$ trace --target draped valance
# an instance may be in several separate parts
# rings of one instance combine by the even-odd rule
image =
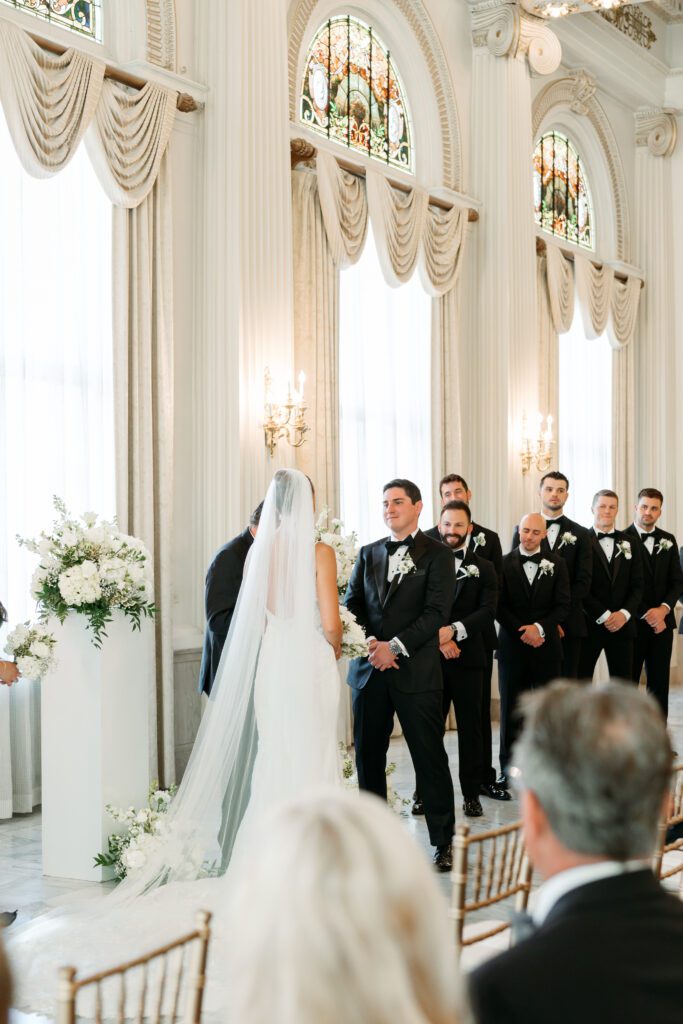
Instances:
[[[46,52],[28,34],[3,20],[0,24],[0,98],[14,144],[24,169],[34,177],[48,177],[64,169],[85,135],[90,157],[99,179],[112,203],[127,208],[135,208],[148,196],[155,184],[173,126],[176,107],[176,92],[148,82],[140,91],[129,91],[105,77],[105,64],[73,48],[58,56]]]
[[[358,260],[363,249],[367,232],[368,216],[371,222],[383,273],[389,286],[396,287],[408,281],[418,266],[424,289],[433,297],[442,296],[455,286],[460,270],[467,210],[455,206],[447,211],[430,206],[428,194],[418,186],[407,192],[397,189],[377,170],[368,167],[365,180],[344,170],[332,155],[319,149],[316,160],[319,197],[324,225],[333,259],[338,268],[348,267]]]

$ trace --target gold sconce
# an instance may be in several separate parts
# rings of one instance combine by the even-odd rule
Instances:
[[[537,413],[533,420],[533,424],[530,428],[525,414],[522,420],[521,447],[521,459],[523,475],[533,467],[542,473],[549,471],[551,465],[554,443],[552,433],[553,416],[548,415],[545,419],[547,429],[543,430],[543,417],[541,413]]]
[[[285,438],[290,446],[297,448],[303,444],[309,428],[305,421],[306,404],[304,400],[304,390],[305,376],[302,371],[299,375],[299,390],[292,393],[289,382],[287,389],[287,397],[284,403],[274,403],[272,395],[272,380],[269,369],[266,368],[264,379],[265,386],[264,429],[265,444],[272,458],[279,439]]]

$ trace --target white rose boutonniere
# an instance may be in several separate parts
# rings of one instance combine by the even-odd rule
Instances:
[[[619,554],[622,554],[626,560],[630,560],[632,556],[631,546],[629,542],[624,540],[617,543],[616,547],[617,551],[615,557],[618,557]]]
[[[661,538],[657,545],[655,549],[655,554],[660,554],[661,552],[669,550],[673,545],[671,540],[665,538]]]
[[[399,584],[405,575],[408,575],[416,572],[416,566],[412,559],[408,550],[406,550],[399,558],[394,567],[394,575],[399,576]]]
[[[539,565],[539,577],[546,575],[554,576],[554,564],[547,559],[542,559]]]
[[[485,546],[486,540],[485,534],[481,530],[473,539],[473,547],[475,551],[480,547]]]
[[[575,545],[577,541],[577,537],[569,531],[565,531],[561,536],[559,545],[558,546],[558,550],[567,545]]]
[[[475,565],[470,564],[462,567],[462,574],[460,577],[461,579],[474,578],[479,578],[480,574],[479,568]]]

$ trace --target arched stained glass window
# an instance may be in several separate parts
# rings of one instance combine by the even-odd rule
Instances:
[[[31,14],[38,18],[88,37],[97,42],[102,42],[102,0],[0,0],[5,5]]]
[[[390,54],[369,26],[351,16],[337,16],[328,20],[318,31],[308,52],[304,72],[301,99],[301,117],[306,126],[352,149],[363,151],[370,157],[412,172],[413,168],[410,121],[403,86]]]
[[[592,200],[580,158],[575,148],[566,136],[554,131],[543,135],[536,145],[534,156],[534,200],[535,222],[545,231],[588,249],[594,249],[594,228]]]

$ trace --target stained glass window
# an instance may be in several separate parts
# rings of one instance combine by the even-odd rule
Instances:
[[[98,42],[102,42],[102,0],[0,0],[3,4],[34,15],[38,18],[88,37]]]
[[[543,230],[588,249],[594,249],[594,230],[592,201],[580,157],[572,144],[566,136],[553,131],[543,135],[536,146],[534,154],[534,199],[535,221]]]
[[[301,99],[301,117],[304,123],[316,131],[352,149],[362,151],[373,158],[408,171],[413,169],[410,121],[403,87],[390,53],[367,24],[349,16],[337,16],[328,20],[318,31],[308,52],[305,66]]]

